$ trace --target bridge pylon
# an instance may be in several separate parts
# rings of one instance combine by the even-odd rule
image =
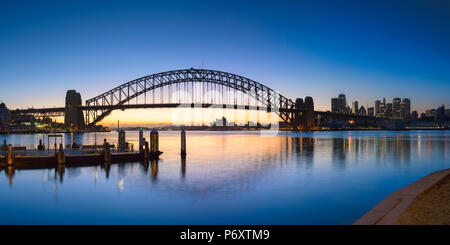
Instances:
[[[293,119],[291,123],[294,129],[294,130],[303,131],[311,131],[314,126],[314,120],[315,122],[314,113],[314,105],[312,97],[308,96],[307,96],[304,101],[302,98],[297,98],[295,102],[295,108]]]
[[[86,125],[85,124],[83,112],[82,107],[82,102],[80,93],[78,93],[74,90],[68,90],[66,94],[65,105],[65,111],[64,115],[65,119],[65,127],[71,130],[80,130],[84,129]]]

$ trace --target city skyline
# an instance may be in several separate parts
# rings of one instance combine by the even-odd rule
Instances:
[[[346,94],[348,102],[358,101],[360,106],[373,106],[374,101],[381,98],[411,98],[411,109],[422,113],[427,109],[443,106],[449,107],[450,75],[448,68],[450,64],[450,19],[445,11],[449,3],[437,2],[430,4],[413,1],[406,6],[401,3],[384,4],[377,2],[364,3],[354,2],[352,8],[331,2],[325,8],[313,3],[285,2],[278,4],[266,2],[259,4],[231,2],[224,3],[184,2],[169,5],[163,2],[137,2],[133,4],[94,2],[59,3],[50,1],[40,2],[2,2],[1,28],[2,38],[0,48],[3,57],[0,61],[0,80],[3,87],[0,100],[10,108],[63,106],[65,91],[74,89],[81,93],[83,102],[116,86],[139,77],[159,72],[193,67],[220,70],[241,75],[269,86],[294,101],[298,97],[313,96],[316,110],[331,110],[330,99],[340,93]]]

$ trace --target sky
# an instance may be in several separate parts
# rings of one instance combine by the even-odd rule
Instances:
[[[319,1],[104,1],[41,1],[1,0],[0,5],[0,100],[10,108],[63,106],[66,90],[74,89],[81,93],[83,101],[136,78],[160,72],[193,67],[225,71],[243,76],[266,85],[293,100],[298,97],[313,96],[316,110],[330,110],[330,99],[341,93],[346,94],[348,103],[357,100],[360,105],[373,106],[375,100],[385,98],[391,102],[393,97],[410,98],[413,110],[421,111],[443,105],[450,107],[450,1]]]

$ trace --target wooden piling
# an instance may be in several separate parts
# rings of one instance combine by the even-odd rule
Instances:
[[[63,144],[60,144],[59,152],[57,154],[57,161],[58,165],[62,165],[65,164],[65,155],[63,149]]]
[[[145,141],[144,144],[144,159],[147,160],[149,159],[149,145],[147,141]]]
[[[139,152],[143,152],[144,142],[145,140],[143,136],[143,131],[141,128],[139,131]]]
[[[11,166],[14,165],[15,156],[14,155],[14,149],[11,144],[10,146],[9,144],[8,149],[7,160],[7,164]]]
[[[103,151],[104,159],[105,163],[108,164],[111,162],[111,153],[110,148],[108,143],[105,143],[104,152]]]
[[[156,155],[159,151],[159,135],[157,130],[155,129],[153,129],[150,134],[150,145],[151,147],[150,152],[152,155]]]
[[[184,129],[182,129],[181,132],[181,154],[182,156],[186,156],[186,133]]]

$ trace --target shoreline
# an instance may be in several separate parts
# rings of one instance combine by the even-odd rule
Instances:
[[[391,194],[387,197],[354,223],[353,225],[401,225],[446,224],[450,223],[450,215],[448,212],[449,195],[446,190],[450,188],[450,168],[431,173]]]
[[[279,131],[288,132],[332,132],[353,131],[443,131],[450,130],[450,128],[427,128],[421,129],[423,128],[417,129],[373,129],[367,128],[369,129],[345,129],[323,130],[297,131],[286,129],[278,129]],[[76,134],[93,133],[100,133],[117,132],[117,130],[103,131],[80,131],[78,132],[64,131],[33,131],[11,132],[0,132],[0,135],[12,135],[35,134],[59,134],[72,133]],[[266,128],[256,128],[252,129],[241,128],[243,129],[237,128],[232,129],[226,128],[218,129],[203,129],[205,128],[197,129],[193,129],[185,128],[186,131],[252,131],[271,130]],[[159,131],[179,131],[182,129],[157,129]],[[125,129],[123,130],[131,132],[140,130],[136,129]],[[148,131],[152,130],[152,128],[143,128],[144,131]]]

